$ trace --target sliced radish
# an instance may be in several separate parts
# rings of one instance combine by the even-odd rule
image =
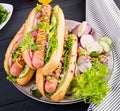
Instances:
[[[85,35],[83,35],[80,39],[80,43],[83,48],[86,48],[86,45],[92,42],[95,42],[94,38],[89,34]]]
[[[90,69],[92,68],[92,63],[90,62],[85,62],[83,63],[78,66],[78,70],[81,72],[85,72],[87,68]]]
[[[78,58],[77,63],[77,65],[79,65],[85,62],[91,62],[91,57],[89,56],[82,55]]]
[[[72,33],[79,37],[83,36],[81,35],[90,34],[92,31],[92,27],[85,21],[83,22],[79,25],[78,25],[74,28],[72,32],[74,32]]]
[[[108,59],[107,56],[103,55],[101,55],[98,57],[99,61],[100,62],[106,64],[108,63]]]
[[[76,35],[77,37],[78,35],[78,30],[80,26],[81,25],[77,25],[73,30],[72,33]]]
[[[110,50],[110,45],[106,42],[101,40],[100,42],[99,40],[99,43],[102,47],[105,52],[109,52]]]
[[[89,54],[91,54],[93,52],[98,52],[99,54],[103,52],[103,48],[101,46],[98,42],[92,42],[88,44],[87,43],[86,48]]]
[[[85,24],[84,22],[82,23],[86,25],[84,29],[83,33],[80,33],[79,29],[78,31],[78,37],[79,37],[86,34],[90,34],[92,31],[92,27],[86,22]]]

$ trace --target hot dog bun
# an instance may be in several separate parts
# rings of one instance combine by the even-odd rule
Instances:
[[[55,32],[56,34],[55,38],[57,39],[57,50],[56,48],[52,54],[51,53],[50,59],[45,65],[44,64],[42,68],[41,66],[44,75],[47,75],[54,70],[57,66],[59,62],[62,55],[63,49],[64,37],[65,29],[64,31],[65,27],[65,21],[63,12],[61,8],[57,5],[56,6],[52,8],[52,12],[50,13],[54,13],[55,17],[56,15],[57,21],[57,31]],[[27,20],[26,21],[25,29],[25,33],[27,33],[34,29],[36,27],[37,21],[35,17],[32,17],[36,15],[35,7],[29,15]],[[33,55],[32,57],[32,61],[29,56],[29,55],[28,51],[29,53],[29,50],[25,50],[24,52],[23,50],[23,57],[25,61],[27,64],[28,65],[33,69],[37,69],[39,68],[35,68],[33,65]],[[48,7],[51,7],[49,6],[45,5]],[[49,17],[47,18],[50,18],[50,14]],[[43,54],[44,56],[46,55],[44,54]],[[34,55],[34,52],[33,53]],[[50,70],[47,70],[48,69]]]
[[[24,34],[24,23],[22,26],[16,34],[15,36],[10,43],[8,47],[5,55],[4,64],[4,68],[8,75],[9,74],[10,74],[8,65],[10,57],[9,59],[9,57],[12,50],[13,46],[17,40],[18,40],[19,36],[23,36]]]
[[[30,70],[28,71],[26,76],[22,78],[17,78],[17,83],[20,85],[25,85],[30,81],[33,76],[35,71],[34,70],[30,68]]]
[[[64,78],[64,80],[62,84],[63,85],[60,85],[59,89],[54,92],[56,93],[53,93],[50,97],[50,99],[56,102],[57,102],[61,101],[64,97],[71,82],[73,78],[74,74],[75,67],[75,63],[77,56],[77,38],[73,33],[72,35],[73,43],[72,47],[68,56],[69,56],[69,61],[68,70],[65,75],[66,75]],[[43,72],[42,69],[38,69],[36,73],[36,84],[38,88],[38,89],[42,95],[46,97],[45,91],[44,86],[45,88],[45,81],[44,77],[46,77],[40,72]]]
[[[59,63],[63,52],[64,37],[65,29],[65,22],[64,15],[62,10],[59,6],[55,6],[53,9],[53,10],[56,15],[58,20],[58,24],[59,24],[57,28],[57,33],[56,37],[58,42],[58,47],[57,48],[52,54],[49,61],[44,67],[39,70],[41,70],[41,74],[45,75],[43,76],[48,75],[55,70]]]
[[[77,58],[77,37],[74,35],[72,35],[73,39],[73,44],[69,57],[70,55],[69,68],[68,66],[68,71],[66,75],[65,79],[62,85],[51,97],[52,100],[56,102],[57,102],[61,101],[64,97],[69,86],[73,78],[74,74],[75,66],[75,62]]]
[[[4,64],[4,68],[8,75],[10,76],[11,75],[12,76],[10,72],[10,69],[13,63],[12,62],[12,54],[15,50],[18,45],[19,47],[19,45],[23,38],[24,34],[25,25],[24,23],[17,33],[10,43],[8,47],[5,55]],[[17,77],[16,78],[16,83],[20,85],[25,85],[30,81],[34,74],[34,70],[30,68],[25,76],[21,78]]]

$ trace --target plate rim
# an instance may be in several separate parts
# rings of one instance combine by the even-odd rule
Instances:
[[[80,97],[79,99],[72,100],[70,102],[69,101],[61,101],[61,102],[48,101],[43,99],[39,99],[29,94],[30,94],[23,90],[23,89],[19,88],[22,87],[15,83],[12,83],[18,90],[27,96],[35,100],[39,101],[44,103],[48,103],[48,104],[55,104],[55,105],[67,105],[67,104],[74,104],[74,103],[83,102],[83,100]],[[78,24],[82,23],[78,21],[75,21],[75,20],[65,19],[65,25],[67,22],[72,22],[74,26],[75,25],[76,26]],[[113,69],[114,69],[114,55],[113,55],[113,49],[111,48],[111,53],[112,53],[112,67],[113,67],[111,72],[111,76],[113,72]],[[102,35],[102,34],[99,34]],[[109,82],[109,80],[108,81]],[[76,25],[75,24],[76,24]],[[99,32],[98,32],[99,33]]]

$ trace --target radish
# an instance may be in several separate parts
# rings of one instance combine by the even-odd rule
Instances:
[[[81,33],[78,29],[78,37],[79,37],[86,34],[90,34],[92,32],[92,28],[87,22],[83,22],[81,25],[81,27],[85,27],[84,28],[83,33],[81,29]],[[83,26],[82,25],[83,23]]]
[[[83,63],[78,66],[78,70],[81,72],[85,72],[87,68],[88,69],[91,69],[92,67],[92,63],[90,62],[85,62]]]
[[[78,25],[74,28],[72,32],[74,32],[72,33],[79,37],[83,36],[81,35],[90,34],[92,31],[92,27],[85,21],[83,22],[79,25]]]
[[[80,43],[83,48],[86,48],[86,45],[92,42],[95,42],[94,38],[89,34],[85,35],[83,35],[80,39]]]
[[[103,52],[103,49],[99,43],[94,41],[95,42],[92,42],[86,45],[86,48],[89,54],[91,54],[93,52],[99,53],[99,54]]]

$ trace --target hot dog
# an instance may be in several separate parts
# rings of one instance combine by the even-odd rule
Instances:
[[[26,48],[25,49],[23,52],[23,56],[24,60],[32,69],[36,69],[43,68],[44,71],[45,69],[46,74],[51,72],[56,68],[59,63],[61,56],[62,56],[64,39],[65,28],[65,24],[64,15],[61,8],[57,5],[52,8],[49,4],[44,4],[42,5],[38,4],[31,12],[28,17],[25,24],[25,34],[24,38],[26,38],[28,35],[30,38],[34,38],[33,43],[29,44],[31,46]],[[36,48],[29,48],[34,44]],[[57,60],[56,58],[57,56]]]
[[[11,42],[8,47],[5,55],[4,66],[6,72],[7,72],[9,80],[11,80],[12,82],[13,78],[15,79],[13,80],[17,80],[13,82],[17,82],[17,84],[21,85],[25,85],[29,82],[32,77],[34,73],[34,70],[29,67],[25,62],[23,59],[22,55],[21,46],[20,48],[20,43],[22,42],[24,34],[24,30],[25,26],[23,23],[23,25],[17,33]]]
[[[70,36],[69,34],[66,42],[65,40],[64,46],[63,57],[62,55],[61,61],[59,61],[58,67],[52,72],[47,75],[44,75],[45,72],[44,71],[42,68],[37,70],[36,75],[36,84],[38,88],[38,89],[41,93],[43,96],[47,97],[56,102],[57,102],[61,101],[64,97],[71,82],[73,78],[74,74],[75,67],[75,63],[77,58],[77,38],[74,34],[70,34]]]
[[[48,72],[52,72],[57,66],[59,63],[61,56],[62,56],[64,39],[65,25],[64,15],[61,8],[57,5],[56,6],[52,8],[49,4],[42,4],[44,5],[36,4],[38,5],[34,8],[33,9],[28,16],[28,17],[23,25],[14,38],[11,42],[6,52],[4,63],[4,66],[6,71],[10,76],[10,78],[16,78],[18,84],[21,85],[25,85],[31,79],[33,75],[35,70],[39,68],[43,67],[44,70],[48,70]],[[24,82],[21,81],[24,79]],[[57,57],[57,59],[54,58]],[[48,44],[50,45],[45,45]],[[31,76],[26,76],[29,75]]]

